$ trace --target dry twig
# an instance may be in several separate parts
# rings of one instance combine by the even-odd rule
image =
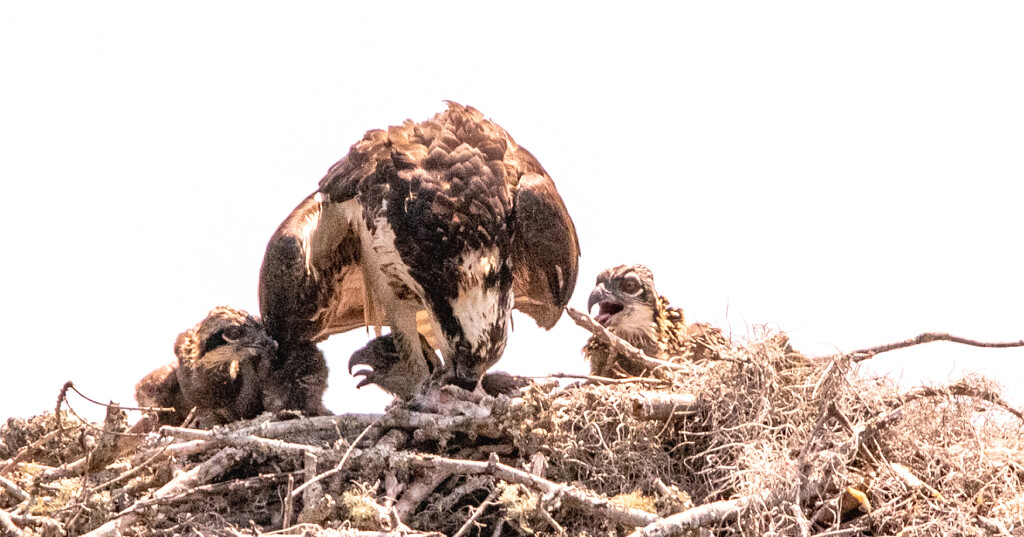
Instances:
[[[498,497],[500,490],[495,488],[488,496],[473,512],[470,517],[456,533],[451,537],[462,537],[468,534],[476,521],[479,517],[489,506],[494,504],[494,500]]]
[[[873,357],[878,354],[921,344],[938,341],[945,341],[978,347],[989,348],[1001,348],[1024,347],[1024,340],[1008,342],[983,342],[951,335],[947,333],[930,332],[921,334],[913,338],[899,342],[857,350],[846,354],[852,356],[856,363]]]
[[[7,465],[0,469],[0,476],[4,476],[16,467],[18,463],[23,461],[29,457],[29,456],[48,442],[60,435],[64,431],[59,428],[44,435],[28,446],[21,448],[17,454],[9,461]]]
[[[573,379],[586,380],[600,384],[620,385],[627,384],[643,384],[653,386],[667,386],[668,382],[662,379],[643,377],[633,377],[620,379],[589,375],[573,374],[559,372],[547,375],[539,376],[526,376],[522,378],[537,379]]]
[[[733,519],[753,504],[762,503],[769,496],[766,492],[760,494],[715,502],[698,506],[665,518],[650,524],[631,533],[629,537],[674,537],[684,535],[690,530],[726,522]]]
[[[634,526],[648,525],[660,519],[657,515],[636,509],[619,507],[602,498],[597,497],[574,486],[559,484],[540,477],[491,460],[487,462],[451,459],[427,454],[413,454],[409,462],[414,467],[438,470],[451,473],[470,474],[489,474],[511,483],[521,484],[550,495],[562,495],[574,499],[594,512],[600,514],[617,523]]]
[[[0,487],[14,497],[19,502],[27,500],[29,498],[29,494],[22,489],[15,483],[1,476],[0,477]]]
[[[907,401],[927,397],[940,397],[963,396],[971,397],[991,403],[1009,412],[1018,418],[1024,420],[1024,413],[1012,406],[1003,399],[996,390],[982,382],[974,382],[969,378],[964,378],[944,386],[922,386],[912,389],[903,396]]]
[[[10,535],[16,537],[21,537],[25,534],[14,523],[9,514],[4,510],[0,508],[0,530],[3,530],[3,535]]]
[[[356,445],[365,437],[368,432],[385,417],[381,415],[368,425],[356,438],[350,445],[343,456],[340,462],[332,469],[309,479],[290,493],[291,498],[296,497],[308,487],[321,480],[341,472],[344,466]]]
[[[176,477],[152,494],[151,499],[155,499],[175,497],[188,490],[209,482],[224,474],[237,464],[247,454],[231,446],[223,449],[211,458],[192,469]],[[138,518],[136,510],[145,505],[145,502],[137,502],[114,518],[86,535],[86,537],[117,537]]]
[[[673,370],[689,371],[689,367],[668,361],[650,357],[629,343],[614,334],[585,314],[571,307],[566,307],[566,313],[576,324],[590,332],[613,348],[617,352],[632,360],[643,364],[651,369],[660,368],[667,368]]]
[[[236,446],[251,449],[265,450],[291,456],[300,456],[307,452],[319,455],[325,454],[326,450],[317,446],[292,443],[279,440],[263,438],[244,433],[232,432],[225,432],[218,430],[201,430],[168,426],[164,426],[159,430],[162,435],[183,439],[204,440],[215,444]]]

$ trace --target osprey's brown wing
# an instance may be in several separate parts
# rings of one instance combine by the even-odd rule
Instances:
[[[383,313],[369,294],[361,261],[362,249],[356,221],[360,213],[355,199],[338,202],[329,201],[318,191],[301,202],[282,223],[269,242],[260,275],[259,296],[261,313],[268,332],[281,344],[304,341],[320,341],[332,335],[370,324],[379,324]]]
[[[543,171],[522,174],[515,190],[514,207],[515,217],[513,239],[513,252],[515,308],[534,318],[541,327],[549,330],[556,324],[571,296],[576,283],[580,250],[574,225],[553,182]]]
[[[351,148],[348,154],[331,168],[319,184],[319,190],[300,203],[282,223],[269,242],[260,275],[259,299],[262,316],[268,332],[280,343],[304,341],[321,341],[334,334],[365,326],[373,326],[378,337],[387,314],[383,301],[374,296],[363,261],[360,229],[364,228],[362,207],[358,198],[381,162],[392,158],[392,145],[385,130],[372,130]],[[436,349],[436,340],[422,311],[418,317],[419,330]]]

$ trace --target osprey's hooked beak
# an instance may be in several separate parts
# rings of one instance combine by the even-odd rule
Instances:
[[[615,295],[608,290],[602,282],[592,292],[589,297],[587,311],[589,313],[595,304],[599,305],[599,310],[597,314],[593,319],[605,327],[611,318],[624,309],[624,305],[616,299]]]

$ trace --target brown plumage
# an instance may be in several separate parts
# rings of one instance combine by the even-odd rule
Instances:
[[[369,131],[321,180],[318,189],[291,211],[269,242],[260,277],[260,307],[268,331],[280,345],[282,355],[289,360],[294,350],[357,327],[390,325],[392,334],[382,347],[353,355],[348,366],[371,366],[355,373],[405,399],[415,395],[432,374],[468,389],[475,388],[484,372],[502,357],[513,306],[533,317],[543,328],[551,328],[559,318],[575,286],[579,249],[574,226],[551,179],[535,158],[504,131],[473,108],[451,103],[448,109],[423,122]]]
[[[593,319],[652,358],[664,359],[676,358],[698,360],[714,357],[716,346],[724,342],[718,329],[702,323],[687,325],[683,310],[671,306],[666,298],[657,293],[652,273],[645,265],[622,265],[605,270],[598,275],[595,288],[588,299],[588,311],[596,305],[600,308]],[[584,356],[591,362],[591,375],[611,378],[643,376],[651,374],[644,365],[636,363],[617,353],[596,337],[591,337],[583,349]]]
[[[296,360],[294,364],[303,363],[307,369],[300,372],[275,365],[277,345],[264,329],[261,322],[244,311],[228,307],[217,307],[194,327],[183,332],[178,336],[174,346],[177,361],[157,369],[143,378],[136,387],[136,398],[142,406],[175,408],[174,413],[160,413],[160,423],[179,425],[194,407],[196,424],[207,427],[236,420],[253,418],[266,410],[296,409],[315,414],[324,413],[321,397],[326,385],[326,368],[318,350],[304,361]]]

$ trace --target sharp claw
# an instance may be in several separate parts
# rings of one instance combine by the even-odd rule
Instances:
[[[357,384],[357,389],[358,389],[371,384],[375,384],[370,374],[366,372],[366,376],[360,380]]]
[[[361,349],[355,352],[350,358],[348,365],[348,370],[350,374],[352,374],[353,368],[358,365],[374,366],[370,363],[364,359],[368,354],[371,358],[373,354],[364,352],[365,349]]]

